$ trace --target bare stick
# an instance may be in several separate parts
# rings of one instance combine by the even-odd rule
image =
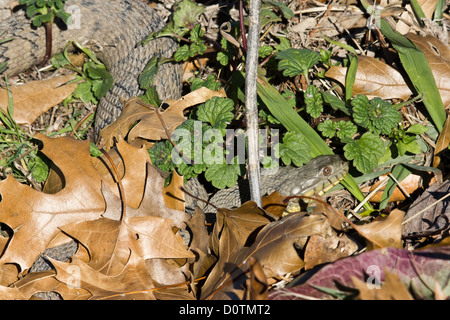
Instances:
[[[245,93],[246,115],[247,122],[248,151],[248,160],[249,184],[250,188],[251,200],[255,201],[260,207],[262,206],[260,188],[260,177],[258,153],[258,119],[257,96],[257,80],[258,54],[260,27],[260,16],[261,0],[250,0],[249,21],[249,25],[248,48],[246,60]]]

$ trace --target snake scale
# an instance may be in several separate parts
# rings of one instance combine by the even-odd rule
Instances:
[[[140,94],[137,78],[149,60],[156,55],[164,57],[172,56],[177,47],[175,42],[168,38],[159,38],[144,46],[138,45],[148,34],[162,28],[163,22],[150,6],[139,0],[68,0],[66,5],[79,7],[80,29],[53,28],[53,55],[63,50],[69,40],[76,40],[92,49],[105,64],[114,78],[114,86],[100,102],[97,111],[95,121],[96,136],[102,128],[111,123],[119,116],[122,106],[120,100]],[[262,195],[276,190],[285,195],[321,193],[340,181],[347,171],[347,164],[336,156],[323,156],[315,159],[301,169],[282,168],[270,175],[263,175],[261,181]],[[23,8],[19,10],[14,15],[0,22],[0,31],[4,31],[2,39],[12,38],[12,41],[0,45],[0,63],[7,62],[6,75],[11,76],[20,73],[41,62],[45,54],[45,39],[44,28],[33,28],[29,19],[25,17]],[[166,63],[160,69],[155,78],[156,89],[162,99],[181,97],[181,66],[174,64]],[[209,200],[216,207],[236,207],[248,199],[248,184],[245,180],[232,188],[220,191]],[[44,254],[59,260],[65,260],[76,251],[76,246],[72,243],[63,248],[59,247],[46,250]],[[191,179],[185,188],[191,193],[206,200],[207,194],[202,185],[195,179]],[[34,271],[48,269],[49,265],[40,256],[30,270]],[[207,207],[206,210],[215,211],[212,209]]]

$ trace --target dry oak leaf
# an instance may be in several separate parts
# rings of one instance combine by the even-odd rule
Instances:
[[[53,282],[54,287],[46,286],[46,291],[54,291],[69,297],[76,297],[76,292],[66,290],[63,284],[73,285],[74,281],[79,284],[77,288],[81,290],[86,290],[98,298],[113,295],[149,289],[155,289],[155,285],[162,286],[173,284],[186,281],[185,275],[188,271],[187,267],[167,270],[158,270],[159,274],[165,275],[154,280],[158,275],[148,268],[147,260],[162,259],[166,260],[183,259],[191,259],[195,257],[193,253],[189,251],[181,236],[176,232],[173,220],[160,217],[178,215],[179,220],[188,220],[188,215],[182,212],[165,208],[162,192],[163,180],[152,166],[148,165],[149,167],[144,197],[140,207],[136,209],[128,207],[123,208],[121,199],[117,197],[104,185],[102,189],[107,206],[103,217],[92,221],[83,221],[60,227],[64,233],[77,240],[89,253],[89,260],[79,258],[78,253],[72,257],[73,263],[56,264],[57,274],[55,278],[60,281]],[[147,292],[141,292],[123,296],[125,298],[142,298],[154,299],[153,293]],[[142,288],[137,285],[135,276],[125,276],[124,273],[138,274],[142,279]],[[66,275],[72,271],[72,278]],[[72,270],[78,270],[75,274]],[[73,279],[79,275],[79,279]]]
[[[138,208],[142,200],[146,181],[146,177],[147,163],[151,162],[147,149],[134,147],[130,145],[121,138],[115,145],[115,148],[109,149],[108,154],[118,172],[124,192],[124,199],[127,205],[133,208]],[[105,155],[94,158],[91,158],[94,166],[102,177],[103,181],[110,190],[119,198],[120,192],[115,171],[110,162]]]
[[[68,75],[51,78],[46,80],[32,81],[22,85],[18,85],[10,86],[14,104],[14,118],[17,123],[22,124],[30,124],[34,122],[37,117],[51,108],[61,102],[75,91],[77,83],[67,83],[74,79],[75,75]],[[0,89],[0,107],[6,111],[8,106],[8,95],[6,89]]]
[[[224,232],[228,229],[224,227],[219,246],[219,259],[207,279],[202,289],[202,299],[219,299],[242,298],[244,293],[243,286],[248,277],[243,268],[245,262],[251,257],[257,259],[262,266],[267,277],[279,278],[289,273],[298,273],[305,264],[299,255],[298,250],[302,250],[308,238],[315,234],[323,234],[326,230],[326,217],[317,214],[306,216],[302,213],[293,213],[279,220],[269,223],[260,230],[252,245],[248,247],[242,247],[236,246],[236,240],[230,241],[229,237],[234,234]],[[233,246],[229,246],[230,242]]]
[[[357,231],[368,240],[367,249],[370,250],[379,249],[388,247],[397,248],[402,248],[402,221],[406,212],[397,209],[393,209],[386,218],[381,218],[364,225],[358,226]]]
[[[426,57],[431,69],[445,109],[450,107],[450,48],[438,39],[432,36],[421,37],[421,36],[415,34],[409,33],[405,36],[422,50]]]
[[[56,292],[65,300],[85,300],[91,297],[91,295],[86,289],[77,288],[72,285],[67,285],[58,281],[55,277],[55,270],[50,270],[46,271],[29,273],[25,277],[14,283],[11,287],[16,289],[23,295],[23,299],[30,299],[35,294],[41,292],[47,292],[51,291]],[[76,272],[73,268],[72,272]],[[3,300],[5,298],[0,296]]]
[[[366,56],[358,56],[358,66],[353,91],[353,95],[358,95],[359,94],[366,95],[370,98],[377,97],[384,99],[391,99],[396,98],[406,100],[412,95],[401,74],[396,70],[378,59]],[[348,68],[338,66],[332,66],[324,75],[335,80],[344,85]]]
[[[21,184],[10,175],[5,180],[0,182],[0,193],[2,201],[0,203],[0,221],[10,227],[14,233],[6,249],[0,259],[0,264],[7,263],[17,263],[22,270],[29,268],[36,258],[47,246],[52,239],[59,231],[58,227],[80,220],[91,220],[98,219],[105,209],[105,202],[101,190],[101,177],[93,166],[90,158],[89,141],[78,141],[69,137],[64,137],[52,139],[37,133],[36,139],[41,140],[43,144],[42,152],[48,157],[61,172],[64,181],[62,190],[54,194],[46,194],[33,189],[26,185]]]
[[[120,137],[124,137],[128,135],[128,141],[131,145],[135,139],[159,140],[168,138],[166,132],[166,128],[171,136],[173,130],[187,119],[184,115],[185,109],[203,103],[214,96],[225,97],[226,95],[223,90],[215,91],[202,87],[184,96],[178,100],[170,104],[168,108],[163,111],[159,111],[159,115],[155,112],[155,108],[150,105],[143,104],[139,98],[130,98],[124,106],[121,114],[115,122],[103,129],[100,133],[100,141],[102,138],[107,150],[114,144],[114,139],[118,140]]]
[[[129,258],[125,266],[121,272],[113,276],[104,274],[95,270],[83,261],[74,256],[72,263],[65,263],[50,259],[52,263],[55,267],[56,271],[56,279],[63,283],[73,285],[76,281],[78,287],[88,291],[93,296],[89,299],[149,299],[154,300],[155,298],[152,291],[155,287],[153,281],[148,275],[144,260],[140,259],[135,253],[131,252]],[[78,270],[79,278],[74,281],[74,269]]]

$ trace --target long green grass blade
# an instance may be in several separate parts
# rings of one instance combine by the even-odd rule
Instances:
[[[408,39],[392,29],[390,25],[383,19],[380,22],[380,27],[382,32],[390,41],[398,53],[403,66],[418,93],[423,95],[423,102],[432,120],[439,132],[441,132],[446,118],[446,114],[442,100],[437,86],[431,69],[424,53],[412,42]]]

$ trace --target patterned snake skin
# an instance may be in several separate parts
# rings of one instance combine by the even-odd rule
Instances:
[[[115,120],[120,114],[122,107],[120,99],[138,95],[140,91],[137,79],[147,63],[153,56],[171,57],[176,49],[176,44],[171,38],[159,38],[144,46],[139,44],[147,35],[163,27],[163,21],[149,5],[139,0],[110,0],[106,1],[98,0],[67,0],[66,7],[74,11],[74,29],[53,28],[53,54],[60,53],[70,40],[75,40],[90,47],[108,68],[114,79],[114,86],[100,102],[98,108],[94,125],[97,137],[101,129]],[[30,20],[24,14],[23,8],[19,7],[13,15],[0,23],[0,32],[5,31],[0,39],[7,39],[12,38],[13,40],[0,45],[0,63],[7,62],[6,76],[15,75],[41,62],[45,54],[45,31],[43,27],[33,28]],[[169,98],[179,98],[181,94],[181,66],[174,64],[166,63],[161,68],[155,79],[156,88],[162,100]]]

